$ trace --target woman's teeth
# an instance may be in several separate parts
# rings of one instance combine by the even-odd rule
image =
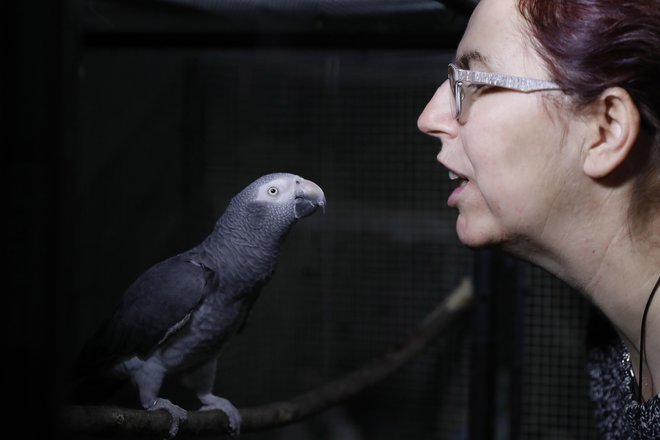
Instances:
[[[461,180],[460,184],[461,186],[466,184],[468,183],[468,179],[458,175],[455,173],[451,171],[449,171],[449,179],[452,181]]]

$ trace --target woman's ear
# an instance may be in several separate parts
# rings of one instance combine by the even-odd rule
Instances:
[[[629,93],[621,87],[612,87],[605,90],[600,96],[594,106],[594,113],[589,115],[589,123],[595,124],[593,128],[599,130],[587,141],[583,167],[586,174],[593,178],[602,178],[613,172],[617,167],[623,163],[630,153],[639,134],[640,126],[640,114]]]

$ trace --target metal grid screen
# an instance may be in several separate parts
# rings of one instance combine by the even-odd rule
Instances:
[[[324,189],[328,202],[325,212],[299,222],[284,243],[277,271],[257,302],[245,331],[227,346],[220,360],[216,390],[241,408],[286,399],[345,374],[403,341],[411,331],[472,269],[472,255],[454,236],[455,215],[444,206],[450,183],[434,159],[440,145],[417,130],[415,120],[443,77],[447,56],[430,53],[281,50],[233,50],[199,53],[134,51],[96,51],[83,60],[81,88],[80,185],[83,192],[74,255],[96,253],[119,269],[112,283],[100,283],[91,264],[80,262],[85,271],[78,279],[80,309],[88,311],[73,322],[72,335],[78,346],[132,278],[148,265],[200,241],[234,193],[261,174],[279,171],[295,172],[316,182]],[[347,438],[462,438],[466,435],[468,380],[466,332],[447,334],[395,374],[354,399],[307,422],[272,431],[242,435],[246,439]],[[194,397],[180,392],[173,382],[164,389],[185,406],[195,408]],[[127,257],[124,250],[142,242],[139,251]],[[94,300],[82,292],[96,290]],[[117,228],[133,231],[125,236]]]
[[[227,346],[220,363],[216,390],[240,407],[286,399],[342,375],[399,343],[456,284],[473,270],[473,253],[456,241],[454,212],[445,206],[451,183],[434,159],[440,144],[417,131],[416,118],[446,74],[444,67],[450,54],[399,51],[275,50],[229,50],[215,52],[99,50],[87,55],[80,65],[79,139],[73,183],[77,210],[70,240],[70,264],[78,269],[69,286],[71,307],[64,323],[67,354],[71,357],[135,276],[154,262],[194,245],[203,238],[234,193],[261,174],[277,171],[295,172],[318,183],[327,194],[327,210],[297,224],[285,243],[276,273],[257,303],[245,332]],[[244,435],[248,439],[358,438],[363,439],[465,439],[468,435],[469,347],[466,330],[445,335],[396,374],[356,398],[309,421],[281,429]],[[521,438],[593,439],[583,360],[588,306],[560,283],[535,268],[525,276],[529,289],[523,313],[523,374],[520,420],[505,420]],[[195,408],[195,398],[181,393],[173,383],[165,388],[187,407]],[[497,395],[496,413],[508,415],[507,391]],[[510,326],[508,311],[501,312],[497,325]],[[113,266],[113,277],[107,278],[100,268]],[[507,438],[498,419],[496,438]]]
[[[524,362],[522,384],[522,411],[519,429],[522,439],[573,439],[577,440],[597,438],[588,393],[588,377],[586,368],[588,324],[592,306],[582,297],[563,283],[539,268],[529,267],[523,276],[528,287],[524,301],[523,336],[524,340],[523,355]]]
[[[261,393],[270,386],[272,396],[281,398],[325,378],[331,378],[379,355],[409,331],[460,277],[470,271],[469,254],[456,243],[452,222],[442,222],[446,180],[433,160],[435,152],[416,130],[415,121],[425,97],[442,78],[429,57],[390,53],[299,53],[273,52],[207,57],[198,67],[209,74],[207,96],[208,114],[219,114],[221,123],[208,123],[209,162],[225,169],[209,169],[209,175],[222,176],[230,168],[287,168],[318,181],[325,189],[329,203],[325,215],[297,226],[311,238],[298,243],[299,251],[316,260],[315,266],[287,263],[257,309],[253,320],[264,323],[284,313],[293,325],[290,337],[278,337],[265,346],[275,350],[262,365],[272,365],[271,379],[252,392]],[[418,438],[434,431],[442,438],[448,432],[465,429],[459,424],[465,409],[465,389],[447,389],[447,366],[460,361],[464,341],[454,334],[442,350],[439,345],[342,410],[332,411],[316,421],[329,433],[342,429],[367,438]],[[454,413],[440,426],[435,426],[436,412],[449,398],[452,402],[441,414]],[[310,270],[318,272],[301,288],[290,290],[291,283]],[[236,163],[215,145],[238,146]],[[253,355],[247,344],[236,344],[236,358]],[[256,325],[252,335],[266,357],[262,333]],[[234,76],[238,81],[215,81],[219,74]],[[241,117],[234,125],[228,117],[230,112]],[[291,363],[275,363],[273,359],[288,359]],[[236,390],[234,394],[247,396],[246,390]],[[442,361],[453,350],[450,362]],[[251,372],[258,379],[262,371]],[[288,436],[287,430],[275,435]]]

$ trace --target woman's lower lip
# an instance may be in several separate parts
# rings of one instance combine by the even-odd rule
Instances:
[[[457,199],[468,183],[466,180],[465,182],[463,182],[456,188],[454,190],[450,195],[447,201],[448,206],[454,208],[452,207],[456,207],[457,201]]]

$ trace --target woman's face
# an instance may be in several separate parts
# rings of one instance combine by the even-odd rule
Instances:
[[[457,232],[462,242],[469,246],[480,246],[496,243],[508,245],[528,244],[552,234],[553,219],[570,207],[571,191],[577,174],[575,155],[579,153],[579,148],[568,149],[563,146],[575,141],[576,131],[570,126],[574,123],[567,115],[561,116],[558,105],[553,105],[543,99],[543,93],[562,97],[560,91],[525,93],[489,87],[475,91],[459,121],[450,112],[452,95],[448,81],[444,81],[417,120],[420,130],[441,140],[442,147],[437,160],[457,178],[457,189],[449,196],[448,205],[458,209]],[[540,59],[524,29],[523,20],[518,11],[515,0],[481,0],[473,15],[455,56],[459,68],[541,79],[549,79]]]

